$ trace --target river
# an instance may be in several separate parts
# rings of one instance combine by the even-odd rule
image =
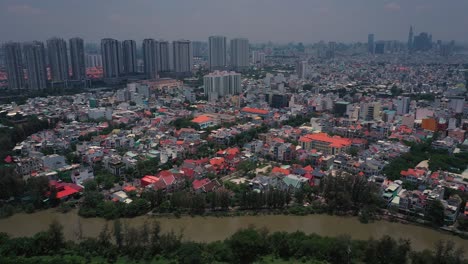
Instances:
[[[343,217],[324,215],[293,216],[288,215],[263,215],[259,216],[218,217],[194,217],[186,216],[179,218],[161,218],[142,216],[130,219],[123,219],[122,222],[133,226],[140,226],[147,223],[153,219],[159,221],[163,232],[172,230],[183,233],[185,239],[203,242],[207,242],[225,239],[239,229],[253,225],[257,227],[265,227],[271,231],[282,231],[293,232],[298,230],[307,233],[315,233],[322,236],[338,236],[346,233],[354,239],[380,238],[384,235],[388,235],[394,238],[403,238],[410,239],[414,250],[433,249],[434,244],[439,240],[453,240],[457,246],[468,250],[468,241],[452,235],[424,227],[381,221],[368,224],[361,224],[356,217]],[[70,240],[74,240],[81,224],[82,236],[97,236],[107,221],[100,218],[82,218],[78,216],[76,210],[63,214],[49,209],[31,214],[20,213],[5,219],[0,219],[0,232],[5,232],[13,236],[30,236],[40,231],[46,230],[51,222],[55,219],[64,226],[65,237]],[[109,222],[109,227],[112,228],[112,222]]]

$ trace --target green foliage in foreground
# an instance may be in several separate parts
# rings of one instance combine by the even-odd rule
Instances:
[[[307,235],[301,232],[288,233],[284,232],[278,232],[270,233],[266,230],[253,228],[241,229],[225,240],[208,243],[200,243],[182,240],[182,236],[173,232],[162,233],[158,222],[146,223],[139,227],[122,225],[117,219],[113,226],[112,230],[106,225],[100,233],[97,238],[85,238],[77,236],[76,242],[65,241],[61,227],[57,222],[52,223],[47,231],[38,233],[32,237],[12,238],[0,232],[0,263],[162,263],[314,263],[351,263],[402,264],[406,263],[423,264],[456,264],[468,263],[463,258],[463,253],[461,249],[455,249],[453,242],[441,242],[436,244],[433,251],[415,252],[411,250],[410,242],[406,240],[396,240],[386,236],[378,240],[359,241],[353,240],[346,236],[342,236],[334,238],[315,235]]]

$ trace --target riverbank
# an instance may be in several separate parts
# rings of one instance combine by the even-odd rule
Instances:
[[[200,242],[210,242],[225,239],[238,230],[253,225],[260,228],[266,228],[272,232],[277,231],[293,232],[302,231],[308,234],[315,233],[319,235],[335,237],[345,234],[356,240],[366,240],[370,238],[379,238],[386,235],[396,239],[402,238],[411,240],[414,250],[433,249],[434,244],[440,240],[452,240],[458,247],[468,248],[468,241],[449,234],[420,226],[409,224],[394,223],[386,221],[377,221],[366,224],[360,223],[357,217],[344,217],[318,214],[304,216],[282,215],[233,216],[228,217],[202,216],[161,217],[149,216],[141,216],[129,219],[120,219],[125,225],[140,226],[154,220],[160,222],[162,231],[167,232],[172,230],[178,233],[183,233],[184,239]],[[19,213],[5,219],[0,219],[0,232],[4,232],[16,237],[31,236],[38,232],[46,230],[52,221],[56,220],[63,225],[65,238],[69,240],[76,240],[78,235],[96,237],[107,223],[112,228],[112,221],[107,221],[101,218],[83,218],[77,215],[77,210],[73,210],[67,213],[59,213],[52,209],[31,214]]]

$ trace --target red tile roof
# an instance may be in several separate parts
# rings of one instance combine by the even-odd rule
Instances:
[[[278,173],[286,175],[289,175],[290,173],[290,171],[289,170],[278,167],[274,167],[272,170],[272,173]]]
[[[202,115],[197,117],[193,119],[192,118],[192,122],[199,124],[205,123],[209,122],[213,120],[211,117],[204,115]]]
[[[151,184],[156,183],[158,180],[159,182],[159,177],[155,176],[147,175],[143,177],[140,181],[142,186],[144,187]]]
[[[269,111],[267,110],[255,108],[245,107],[240,110],[243,112],[254,114],[265,115],[269,114]]]
[[[315,134],[310,134],[300,137],[299,141],[302,142],[307,142],[318,141],[328,143],[333,147],[339,148],[343,147],[350,146],[352,142],[350,139],[341,137],[339,136],[334,136],[332,137],[325,133],[317,133]]]
[[[198,190],[199,189],[210,182],[211,181],[207,178],[203,178],[205,179],[197,180],[193,181],[192,184],[194,190]]]

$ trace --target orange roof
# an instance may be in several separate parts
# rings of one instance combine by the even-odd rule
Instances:
[[[269,114],[269,111],[267,110],[255,108],[245,107],[240,111],[249,113],[254,114],[266,115]]]
[[[425,172],[424,170],[416,169],[411,169],[411,168],[406,171],[403,170],[399,173],[403,176],[411,176],[415,177],[420,178],[423,176],[424,176]]]
[[[210,160],[210,164],[214,166],[220,166],[224,163],[225,159],[220,157],[215,157],[217,158],[213,158]]]
[[[193,119],[192,122],[200,124],[200,123],[204,123],[214,120],[210,117],[205,115],[200,115],[202,116],[199,116]]]
[[[339,136],[334,136],[332,137],[325,133],[317,133],[315,134],[310,134],[303,136],[298,140],[301,142],[309,142],[316,141],[325,142],[330,144],[330,146],[339,148],[342,147],[350,146],[352,142],[351,140],[347,138],[343,138]]]
[[[289,170],[278,167],[274,167],[272,170],[272,173],[278,173],[286,175],[289,175],[290,173],[290,171]]]

